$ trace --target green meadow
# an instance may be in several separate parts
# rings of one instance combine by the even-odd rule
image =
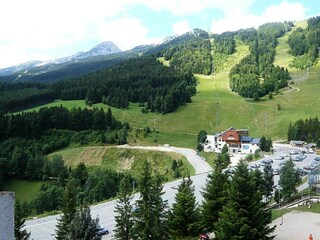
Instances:
[[[33,199],[40,190],[41,187],[44,182],[42,181],[28,181],[16,179],[8,179],[3,183],[2,190],[5,191],[11,191],[15,192],[15,195],[18,200],[23,201],[29,201]]]

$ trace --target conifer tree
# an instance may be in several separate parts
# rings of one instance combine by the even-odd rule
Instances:
[[[130,181],[128,177],[123,177],[120,183],[120,190],[119,190],[117,203],[115,207],[116,216],[115,217],[116,225],[114,230],[115,234],[114,235],[116,239],[123,240],[130,240],[131,238],[133,222],[132,217],[132,211],[131,198],[132,190]]]
[[[70,180],[66,186],[65,193],[64,191],[63,204],[62,211],[63,215],[61,217],[58,221],[56,233],[56,238],[57,240],[61,240],[66,239],[67,236],[69,232],[70,225],[75,216],[77,210],[76,207],[76,196],[75,185],[76,185],[73,180]]]
[[[24,229],[23,229],[25,225],[25,220],[23,217],[23,211],[21,202],[18,199],[15,204],[15,223],[14,227],[15,239],[18,240],[28,240],[30,236],[30,232],[28,232]]]
[[[154,181],[152,189],[151,200],[151,213],[153,225],[152,232],[151,237],[152,235],[152,239],[164,240],[168,239],[168,206],[167,199],[165,202],[162,198],[163,193],[164,195],[163,188],[163,181],[162,177],[158,174],[156,174],[154,178]]]
[[[269,163],[270,164],[266,164],[264,168],[264,172],[263,176],[265,184],[265,193],[264,191],[265,196],[269,199],[272,195],[274,183],[273,173],[271,164]]]
[[[228,176],[222,172],[222,168],[218,165],[215,165],[213,172],[209,174],[204,190],[202,193],[204,199],[202,205],[201,211],[202,215],[202,224],[204,228],[205,232],[211,232],[214,228],[214,223],[216,223],[218,219],[218,215],[221,210],[225,204],[227,193],[226,191],[228,182]]]
[[[267,240],[275,238],[271,235],[274,230],[274,227],[271,228],[267,225],[271,223],[271,211],[265,208],[266,204],[261,201],[262,195],[257,186],[245,163],[241,162],[238,165],[228,188],[228,200],[221,213],[218,221],[215,226],[215,233],[218,240],[254,239]]]
[[[99,221],[98,217],[97,219],[92,219],[89,207],[85,206],[84,208],[79,209],[76,213],[74,218],[69,226],[69,232],[66,238],[64,239],[71,240],[100,240],[101,238],[100,236],[96,236],[97,230],[97,225]]]
[[[145,159],[138,181],[138,189],[140,193],[140,197],[136,204],[138,210],[133,213],[133,219],[134,223],[133,230],[132,239],[141,239],[145,240],[158,239],[168,239],[167,236],[168,233],[167,228],[167,202],[162,199],[163,191],[162,179],[159,175],[153,176],[151,166],[149,162]]]
[[[146,240],[150,239],[152,231],[153,225],[151,213],[151,195],[152,187],[153,183],[151,165],[146,159],[143,163],[142,168],[138,181],[138,189],[140,193],[140,197],[137,201],[137,207],[139,210],[133,214],[134,220],[133,239],[139,239]]]
[[[279,182],[279,184],[282,188],[281,193],[284,199],[287,199],[291,197],[291,195],[297,192],[296,187],[301,181],[300,175],[296,169],[294,169],[294,165],[291,159],[290,161],[286,161],[281,170]]]
[[[178,239],[182,237],[195,237],[201,232],[200,213],[199,209],[197,205],[196,200],[194,193],[194,188],[192,185],[192,181],[189,176],[188,180],[184,178],[178,188],[178,192],[175,197],[175,203],[173,204],[171,212],[169,214],[169,229],[170,239]]]

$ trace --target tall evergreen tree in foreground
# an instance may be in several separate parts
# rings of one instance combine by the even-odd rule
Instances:
[[[100,236],[96,236],[97,230],[97,225],[99,221],[99,219],[98,218],[94,219],[91,218],[90,208],[86,206],[86,207],[79,209],[76,213],[74,218],[71,223],[69,227],[69,232],[66,238],[64,239],[71,240],[100,240],[101,238]]]
[[[138,181],[138,189],[140,193],[140,198],[137,202],[138,211],[134,215],[134,232],[133,239],[140,239],[145,240],[150,239],[151,231],[153,226],[151,214],[151,191],[153,182],[152,181],[152,172],[150,163],[146,159],[143,163],[142,168]]]
[[[169,229],[170,239],[178,239],[184,237],[194,237],[198,235],[201,231],[200,211],[197,205],[196,200],[194,193],[194,188],[192,185],[192,181],[189,176],[188,180],[184,178],[178,188],[178,192],[175,197],[175,203],[173,204],[171,212],[169,214]]]
[[[118,198],[117,203],[115,207],[116,216],[115,217],[116,225],[114,230],[115,234],[114,235],[116,239],[121,240],[130,240],[131,238],[133,221],[132,218],[132,207],[131,202],[132,196],[131,198],[132,190],[131,183],[128,177],[123,177],[120,183],[120,190],[118,194]]]
[[[151,209],[151,213],[153,225],[152,234],[153,239],[164,240],[168,239],[168,204],[166,199],[165,202],[162,198],[163,193],[164,195],[163,188],[163,178],[158,174],[157,173],[154,177],[154,183],[152,188],[151,203],[152,201]]]
[[[145,240],[158,239],[167,239],[167,202],[162,200],[163,190],[162,180],[159,175],[153,176],[151,166],[149,161],[145,160],[143,164],[142,169],[138,182],[138,189],[140,193],[140,198],[137,202],[137,210],[133,214],[133,220],[134,222],[132,239],[141,239]]]
[[[23,218],[23,211],[21,202],[18,199],[15,204],[15,223],[14,227],[15,239],[18,240],[28,240],[30,236],[30,232],[28,232],[24,229],[23,229],[25,225],[25,221]]]
[[[219,213],[222,209],[225,204],[227,193],[228,175],[223,173],[220,164],[215,164],[213,172],[209,174],[204,190],[202,193],[204,200],[203,200],[201,212],[202,216],[202,222],[205,232],[212,232],[214,228],[214,223],[218,222]]]
[[[76,206],[76,194],[75,187],[76,185],[72,179],[71,179],[66,186],[65,193],[64,191],[63,204],[62,211],[63,215],[61,217],[58,221],[56,233],[56,239],[58,240],[62,240],[66,239],[66,238],[69,233],[70,224],[74,218],[77,211]]]
[[[229,186],[228,191],[228,200],[221,213],[218,221],[215,226],[216,230],[215,232],[217,240],[236,240],[240,239],[247,240],[253,240],[257,239],[262,240],[267,240],[275,238],[271,235],[274,230],[274,227],[271,228],[267,225],[271,223],[271,211],[266,209],[266,204],[261,201],[262,197],[262,193],[257,188],[257,181],[253,178],[253,174],[250,174],[246,164],[242,162],[240,162],[237,167]]]

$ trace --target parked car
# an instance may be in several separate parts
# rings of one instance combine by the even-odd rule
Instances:
[[[291,152],[290,150],[290,155],[297,155],[299,152],[296,150],[292,150]]]
[[[300,176],[304,176],[308,174],[308,171],[304,170],[305,169],[298,168],[297,171],[299,172]]]
[[[109,230],[105,227],[103,227],[99,225],[95,226],[97,227],[97,231],[96,234],[97,236],[101,236],[109,233]]]
[[[260,164],[258,163],[257,164],[253,164],[252,163],[251,168],[259,168],[260,166]]]
[[[300,156],[295,156],[295,157],[291,159],[294,161],[302,162],[304,158]]]
[[[264,165],[265,167],[265,165],[273,163],[273,160],[271,159],[265,159],[263,160],[262,161],[262,165]]]
[[[310,171],[314,169],[310,166],[304,166],[303,169],[307,171]]]
[[[320,157],[316,157],[315,156],[314,161],[320,161]]]
[[[277,156],[276,155],[275,160],[283,160],[285,158],[282,156]]]

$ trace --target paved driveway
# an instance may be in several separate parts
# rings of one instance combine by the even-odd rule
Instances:
[[[320,240],[320,214],[308,212],[293,211],[283,216],[283,224],[280,226],[281,218],[274,220],[271,225],[277,225],[276,229],[274,233],[276,235],[275,240],[307,240],[310,233],[313,235],[313,240]]]

